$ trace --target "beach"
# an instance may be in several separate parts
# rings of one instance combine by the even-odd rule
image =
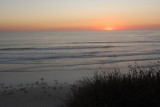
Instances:
[[[27,84],[10,85],[2,84],[0,86],[0,106],[3,107],[60,107],[65,105],[65,101],[70,90],[70,85],[66,83],[64,84],[57,83],[59,82],[55,80],[54,85],[50,86],[47,83],[43,82],[38,82]]]

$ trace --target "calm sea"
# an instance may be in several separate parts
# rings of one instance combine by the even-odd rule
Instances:
[[[65,75],[71,75],[72,78],[76,75],[81,75],[81,73],[87,71],[87,72],[91,71],[95,71],[99,66],[104,66],[108,68],[115,65],[121,68],[125,67],[129,64],[136,62],[140,64],[153,61],[160,59],[160,31],[153,31],[76,31],[54,32],[0,32],[0,73],[2,80],[7,80],[13,77],[17,78],[21,78],[25,77],[24,73],[29,72],[28,77],[34,78],[33,74],[35,75],[42,74],[38,76],[43,76],[50,75],[51,71],[55,77],[63,76],[61,77],[65,78]],[[57,75],[58,72],[62,74]],[[17,74],[20,73],[21,75]]]

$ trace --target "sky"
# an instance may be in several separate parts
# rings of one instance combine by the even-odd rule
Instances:
[[[160,0],[0,0],[0,31],[38,31],[59,30],[137,30],[160,29]]]

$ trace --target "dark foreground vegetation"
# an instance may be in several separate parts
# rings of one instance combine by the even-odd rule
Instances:
[[[71,89],[71,93],[69,96],[68,100],[66,101],[66,105],[69,107],[160,107],[160,62],[158,62],[152,67],[146,68],[142,68],[137,65],[133,66],[129,66],[129,72],[125,73],[117,69],[109,73],[102,70],[95,73],[93,77],[87,77],[77,82],[73,85]]]

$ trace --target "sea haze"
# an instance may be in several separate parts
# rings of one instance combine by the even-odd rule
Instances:
[[[160,59],[160,31],[156,30],[152,31],[76,31],[54,32],[0,32],[0,72],[6,72],[10,73],[17,72],[35,72],[40,73],[44,72],[46,73],[52,72],[54,76],[54,72],[76,73],[78,75],[86,71],[95,71],[100,65],[106,66],[109,68],[112,66],[117,65],[121,68],[126,67],[126,65],[131,64],[135,62],[142,64],[148,62],[158,60]]]

